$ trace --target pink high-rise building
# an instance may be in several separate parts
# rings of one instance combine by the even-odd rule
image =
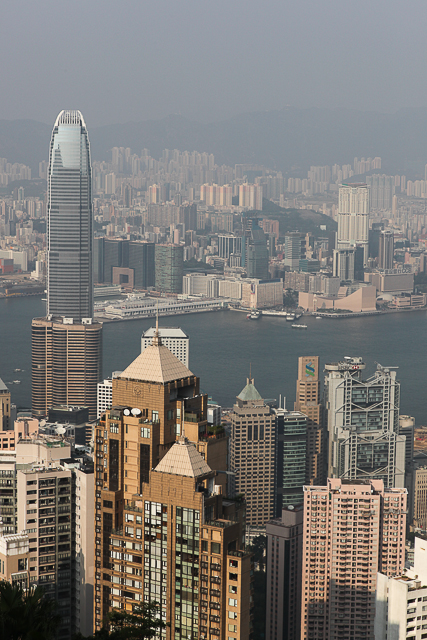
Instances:
[[[385,489],[382,480],[350,481],[328,478],[326,486],[304,486],[304,514],[301,625],[301,639],[326,640],[364,640],[374,637],[375,599],[377,572],[390,576],[400,575],[404,567],[407,489]]]

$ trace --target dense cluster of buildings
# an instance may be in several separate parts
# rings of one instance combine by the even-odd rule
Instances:
[[[189,337],[179,328],[159,328],[159,307],[170,304],[164,296],[157,305],[157,325],[142,335],[140,352],[124,370],[102,379],[102,324],[94,319],[94,282],[168,294],[176,304],[190,304],[180,294],[214,306],[222,298],[248,309],[282,305],[284,287],[299,292],[299,304],[315,310],[347,308],[375,310],[378,290],[409,306],[426,303],[413,294],[413,267],[397,267],[392,230],[369,227],[370,193],[367,183],[344,184],[339,188],[338,231],[333,240],[290,231],[281,239],[278,221],[244,216],[240,210],[239,233],[232,227],[212,238],[210,258],[227,262],[225,274],[182,273],[186,250],[198,242],[199,216],[223,226],[236,213],[211,213],[208,206],[261,208],[264,187],[280,193],[284,179],[244,165],[218,168],[210,155],[167,152],[157,164],[144,150],[140,158],[126,149],[113,149],[112,164],[97,163],[91,173],[88,133],[80,111],[62,111],[53,125],[49,164],[40,168],[48,176],[46,249],[47,315],[32,322],[32,413],[16,413],[8,387],[0,380],[0,578],[27,589],[40,584],[57,603],[61,621],[57,640],[101,630],[112,609],[132,612],[141,604],[157,603],[157,617],[167,624],[157,635],[168,640],[255,640],[254,604],[266,611],[265,640],[423,638],[426,602],[427,472],[425,439],[411,416],[400,415],[400,385],[395,367],[378,365],[372,376],[364,377],[365,363],[360,356],[345,356],[342,361],[324,364],[323,379],[318,355],[299,357],[293,410],[260,394],[250,373],[232,408],[225,412],[201,391],[199,378],[189,368]],[[148,217],[164,205],[163,216],[179,216],[165,235],[160,227],[141,237],[93,236],[92,186],[113,196],[119,188],[128,210],[133,206],[134,190],[148,187]],[[254,563],[251,544],[259,534],[266,537],[265,602],[254,589]],[[179,201],[179,181],[187,183],[189,197],[200,180],[207,210]],[[310,180],[316,183],[351,177],[348,167],[334,168],[335,174],[312,166]],[[144,293],[123,311],[152,313],[154,301]],[[146,173],[168,170],[169,182],[147,183]],[[413,567],[409,568],[407,532],[416,533]],[[364,171],[381,168],[378,158],[360,162]],[[374,176],[378,200],[386,197],[386,185]],[[97,200],[94,213],[117,216]],[[319,269],[333,260],[333,272]],[[378,256],[371,255],[377,239]]]

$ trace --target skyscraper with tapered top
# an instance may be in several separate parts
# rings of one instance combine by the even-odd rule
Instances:
[[[92,258],[93,227],[90,150],[87,130],[81,111],[63,109],[56,119],[52,133],[48,173],[47,286],[47,317],[34,319],[32,325],[32,411],[38,417],[44,416],[52,404],[74,404],[88,406],[90,419],[96,418],[97,404],[97,386],[102,374],[102,325],[93,321],[93,291]]]

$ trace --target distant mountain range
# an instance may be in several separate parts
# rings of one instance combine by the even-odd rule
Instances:
[[[143,148],[148,148],[153,157],[159,157],[164,148],[214,153],[217,164],[253,163],[288,172],[304,173],[310,165],[337,164],[352,164],[354,157],[382,156],[384,170],[391,172],[403,172],[412,177],[419,176],[424,178],[424,166],[427,162],[427,108],[403,109],[391,114],[343,109],[323,109],[319,108],[301,109],[288,107],[281,110],[242,114],[220,122],[202,124],[174,114],[164,119],[89,128],[93,160],[110,160],[109,150],[114,146],[130,147],[134,153],[140,154]],[[9,161],[27,164],[37,171],[39,161],[48,159],[48,154],[51,126],[31,120],[0,121],[0,157],[6,157]]]

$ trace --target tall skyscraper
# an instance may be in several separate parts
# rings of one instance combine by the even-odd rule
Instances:
[[[277,436],[276,447],[275,492],[275,515],[279,514],[290,505],[297,505],[303,503],[303,487],[306,481],[307,435],[307,416],[299,411],[288,411],[283,408],[273,409],[275,417],[275,423]]]
[[[158,291],[169,293],[182,293],[183,281],[183,246],[170,244],[163,245],[157,244],[155,246],[155,286]]]
[[[63,110],[56,119],[51,138],[48,178],[47,212],[48,216],[47,243],[47,317],[34,319],[32,325],[32,408],[35,416],[45,416],[51,404],[71,404],[88,406],[90,419],[96,419],[96,386],[102,375],[102,325],[93,321],[93,272],[92,260],[93,224],[90,153],[87,129],[81,113],[77,111]]]
[[[237,401],[230,415],[232,430],[230,449],[230,469],[235,472],[236,492],[245,496],[247,507],[246,519],[248,524],[261,527],[274,516],[274,499],[275,443],[276,439],[275,426],[276,421],[274,413],[264,401],[254,385],[254,380],[248,377],[246,385],[237,397]]]
[[[298,374],[296,394],[295,410],[301,412],[307,416],[306,473],[306,484],[316,485],[323,484],[326,479],[326,434],[323,424],[323,407],[320,398],[319,356],[303,356],[298,359]]]
[[[157,331],[151,343],[113,382],[112,408],[101,416],[95,435],[96,482],[95,545],[95,629],[99,629],[112,607],[130,610],[139,602],[159,602],[161,619],[170,625],[160,635],[166,639],[249,640],[251,606],[251,558],[242,548],[245,502],[223,502],[222,489],[214,469],[226,471],[227,440],[223,433],[208,439],[206,417],[207,397],[199,393],[199,379],[163,345]]]
[[[328,465],[328,477],[342,478],[350,481],[373,478],[383,480],[387,487],[403,487],[405,475],[405,436],[399,434],[399,418],[400,384],[396,378],[396,370],[378,365],[374,375],[364,381],[361,375],[366,366],[360,357],[346,357],[343,362],[325,364],[324,399],[329,442]]]
[[[407,494],[406,489],[385,488],[382,480],[346,481],[339,479],[328,479],[326,486],[306,486],[304,491],[303,556],[301,613],[301,639],[348,640],[363,640],[374,638],[375,594],[378,571],[387,576],[400,575],[404,567],[405,557],[405,535]]]
[[[78,111],[63,110],[56,119],[51,137],[48,180],[47,215],[48,219],[47,248],[47,315],[67,317],[79,322],[84,318],[93,318],[93,291],[92,258],[93,226],[90,151],[87,129],[82,114]]]
[[[359,246],[363,248],[363,262],[366,266],[369,255],[369,189],[367,185],[363,183],[356,183],[352,184],[342,184],[339,189],[339,199],[337,220],[338,224],[336,249],[345,249]]]
[[[379,269],[393,269],[394,253],[394,235],[393,231],[386,230],[380,232],[379,239],[379,254],[378,258],[379,262]]]
[[[8,388],[0,378],[0,430],[4,431],[10,428],[11,406],[11,394]]]

